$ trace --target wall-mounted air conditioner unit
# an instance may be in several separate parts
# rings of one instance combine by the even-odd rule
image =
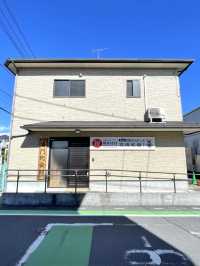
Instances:
[[[148,108],[146,115],[146,119],[144,119],[148,122],[150,122],[159,123],[166,122],[166,115],[164,109],[155,107],[151,107],[153,108]]]

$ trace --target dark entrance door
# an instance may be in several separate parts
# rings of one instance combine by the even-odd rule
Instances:
[[[50,144],[50,163],[49,165],[50,175],[54,181],[49,183],[53,183],[53,186],[62,187],[73,187],[77,184],[77,187],[89,187],[89,180],[88,173],[87,169],[89,169],[89,138],[63,138],[61,139],[51,139]]]

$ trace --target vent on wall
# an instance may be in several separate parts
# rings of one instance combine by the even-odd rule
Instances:
[[[156,107],[152,107],[154,108],[149,108],[146,113],[145,117],[145,121],[147,122],[151,122],[158,123],[166,122],[166,116],[164,110],[164,109]]]

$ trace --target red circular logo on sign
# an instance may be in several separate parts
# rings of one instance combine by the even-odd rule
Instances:
[[[97,138],[98,139],[94,139],[92,142],[92,145],[96,148],[98,148],[102,146],[102,140]]]

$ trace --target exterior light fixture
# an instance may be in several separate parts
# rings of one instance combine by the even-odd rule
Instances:
[[[80,129],[75,129],[75,133],[78,134],[80,134]]]

